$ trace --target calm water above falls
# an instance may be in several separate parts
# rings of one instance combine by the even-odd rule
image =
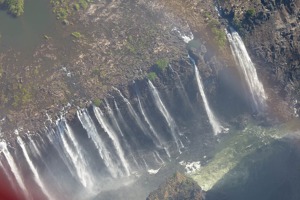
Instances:
[[[23,52],[32,51],[43,40],[45,40],[44,35],[47,35],[51,37],[55,36],[57,21],[54,14],[52,14],[51,9],[50,2],[45,0],[25,0],[24,13],[23,15],[17,18],[12,17],[2,10],[0,10],[0,32],[1,36],[0,43],[0,51],[4,51],[10,48],[14,48]]]

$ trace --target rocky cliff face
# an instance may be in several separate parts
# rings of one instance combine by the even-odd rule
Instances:
[[[266,70],[267,74],[260,75],[276,83],[274,89],[278,86],[277,91],[291,106],[295,106],[299,115],[299,107],[300,69],[299,57],[300,57],[300,1],[296,0],[280,0],[240,1],[231,0],[229,1],[220,1],[220,6],[223,16],[228,19],[229,23],[242,34],[249,51],[251,52],[253,58],[256,58],[257,68]]]
[[[178,172],[177,172],[163,184],[159,186],[157,190],[152,192],[147,198],[147,200],[171,200],[169,199],[176,200],[203,200],[204,198],[204,193],[200,187],[196,182],[182,174]]]

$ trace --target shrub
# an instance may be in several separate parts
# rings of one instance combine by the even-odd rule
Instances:
[[[155,63],[157,67],[160,71],[164,71],[167,67],[169,63],[168,59],[165,58],[163,59],[156,60],[158,61]]]
[[[87,1],[83,0],[79,0],[79,2],[78,2],[81,8],[85,10],[86,9],[88,8],[88,4]]]
[[[214,27],[213,29],[212,27],[212,33],[213,33],[218,45],[221,47],[224,47],[226,43],[227,40],[225,32],[220,29]]]
[[[79,9],[80,11],[80,5],[77,3],[76,2],[73,6],[74,10],[78,11]]]
[[[247,16],[245,17],[253,17],[256,13],[254,8],[250,8],[252,9],[247,10],[245,15]]]
[[[154,81],[157,77],[157,74],[154,72],[150,72],[150,74],[149,72],[147,76],[150,81]]]
[[[99,107],[101,105],[102,101],[99,99],[95,99],[94,98],[93,103],[96,107]]]
[[[8,12],[13,15],[15,16],[19,16],[23,14],[24,12],[24,0],[7,0],[6,3],[8,8]]]

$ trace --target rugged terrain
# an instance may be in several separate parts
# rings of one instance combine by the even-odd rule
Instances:
[[[51,124],[61,115],[66,115],[70,120],[78,108],[86,107],[92,103],[99,106],[102,100],[113,87],[123,88],[126,95],[127,85],[133,81],[147,77],[157,81],[157,76],[162,78],[169,64],[178,70],[180,65],[190,65],[187,56],[187,46],[183,41],[180,35],[189,35],[192,31],[197,39],[188,45],[189,52],[197,61],[206,81],[210,83],[207,89],[209,95],[216,96],[221,87],[218,83],[220,71],[226,69],[236,74],[235,65],[226,38],[225,28],[230,25],[237,29],[241,34],[255,62],[260,78],[268,88],[272,88],[268,99],[278,113],[286,120],[291,117],[290,110],[295,109],[295,116],[299,110],[299,48],[299,1],[221,1],[217,2],[209,1],[182,0],[172,1],[168,0],[156,1],[131,0],[126,2],[115,0],[90,3],[88,8],[78,11],[63,21],[57,20],[56,26],[60,33],[59,37],[45,34],[44,39],[33,51],[29,50],[25,52],[11,47],[2,48],[0,54],[0,113],[2,134],[5,138],[12,137],[16,132],[38,131]],[[216,10],[215,3],[220,11],[221,17]],[[277,98],[281,101],[279,105]]]
[[[147,198],[147,200],[171,200],[169,199],[176,200],[203,200],[204,198],[204,193],[198,184],[193,180],[178,172],[176,172],[173,176],[168,179],[165,184],[161,184],[157,190],[152,192]]]
[[[173,65],[187,59],[186,44],[182,41],[180,34],[189,35],[192,30],[198,38],[203,38],[208,48],[217,51],[221,55],[227,54],[223,49],[226,44],[226,37],[224,31],[217,31],[222,25],[213,17],[217,15],[212,2],[208,1],[203,2],[193,1],[141,1],[134,0],[125,2],[117,0],[113,1],[103,1],[92,3],[87,10],[81,10],[72,15],[63,26],[59,19],[56,25],[60,31],[60,37],[46,35],[40,45],[31,52],[30,49],[26,52],[9,48],[3,48],[0,55],[0,89],[1,125],[3,133],[13,133],[16,129],[20,132],[34,131],[42,129],[54,119],[62,113],[69,112],[68,117],[72,116],[77,107],[85,107],[91,103],[100,104],[101,100],[113,86],[123,87],[135,79],[143,79],[156,66],[163,70],[169,63]],[[232,62],[230,58],[225,62]]]
[[[219,3],[222,15],[227,19],[230,24],[242,34],[245,42],[252,57],[256,59],[257,68],[266,70],[268,74],[261,74],[262,79],[267,76],[269,80],[273,81],[275,85],[274,89],[277,89],[277,93],[284,98],[286,102],[293,102],[296,109],[295,111],[299,114],[299,102],[300,70],[299,66],[300,50],[300,27],[299,23],[300,9],[300,0],[282,0],[278,1],[272,0],[250,1],[238,1],[231,0],[227,1],[219,1]]]

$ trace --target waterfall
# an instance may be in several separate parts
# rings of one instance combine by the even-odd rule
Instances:
[[[35,143],[32,139],[31,136],[27,135],[29,136],[27,137],[29,141],[30,145],[31,152],[32,151],[35,155],[36,156],[42,157],[41,156],[41,154],[38,148]]]
[[[175,73],[179,81],[180,90],[179,90],[181,97],[185,103],[185,106],[188,106],[190,110],[194,111],[192,110],[194,110],[192,106],[186,91],[184,86],[179,75],[177,71],[176,72],[170,64],[169,65],[169,66],[172,72]],[[178,84],[178,81],[176,81],[175,84]]]
[[[76,179],[77,179],[77,175],[75,171],[74,173],[74,167],[67,156],[66,151],[64,148],[64,147],[61,140],[60,133],[57,131],[56,131],[53,129],[50,130],[46,129],[48,133],[47,136],[51,145],[54,147],[57,152],[59,156],[62,160],[65,165],[68,169],[72,176]]]
[[[49,193],[46,188],[46,187],[42,181],[39,175],[39,173],[35,167],[33,163],[28,154],[27,150],[23,141],[21,138],[21,137],[18,136],[17,139],[17,141],[21,148],[25,158],[34,176],[36,182],[39,186],[42,191],[49,200],[54,199]]]
[[[228,40],[230,44],[231,50],[233,54],[235,60],[238,65],[240,66],[240,70],[244,76],[245,79],[250,91],[253,104],[255,110],[258,111],[264,110],[266,106],[266,101],[267,97],[264,90],[262,83],[259,80],[257,74],[256,69],[251,59],[241,38],[237,32],[233,30],[232,31],[231,33],[227,33]]]
[[[17,192],[18,192],[15,185],[13,180],[9,173],[0,161],[0,166],[2,169],[5,175],[8,179],[10,184],[16,193]]]
[[[112,111],[110,107],[109,106],[108,101],[107,103],[105,99],[105,101],[108,109],[108,113],[110,117],[112,120],[113,124],[117,129],[117,130],[122,136],[123,138],[124,136],[124,135],[117,120]],[[132,147],[128,144],[127,140],[125,138],[123,139],[126,146],[129,152],[132,157],[133,161],[138,168],[140,167],[132,151]],[[116,102],[115,100],[114,103],[114,104],[117,111],[118,116],[123,124],[126,124],[124,119],[120,111]]]
[[[169,127],[170,127],[172,136],[176,143],[177,147],[179,151],[180,152],[181,152],[180,149],[184,147],[182,143],[178,137],[177,130],[178,129],[174,120],[169,113],[162,101],[157,90],[154,86],[150,80],[148,80],[148,83],[150,87],[151,94],[153,98],[156,105],[164,117],[166,121],[167,122]]]
[[[108,123],[104,118],[104,116],[101,110],[98,108],[94,106],[93,109],[93,110],[98,121],[101,126],[108,135],[113,142],[113,144],[117,152],[117,154],[120,159],[121,163],[125,170],[127,176],[128,175],[129,177],[130,173],[130,168],[129,164],[126,159],[124,155],[124,152],[121,145],[119,140],[116,134],[113,129],[112,129]]]
[[[188,43],[194,39],[194,36],[192,32],[189,33],[189,35],[186,35],[182,33],[181,32],[177,27],[175,27],[171,30],[177,32],[178,34],[182,39],[185,43]]]
[[[72,165],[75,169],[75,171],[80,182],[84,187],[90,189],[93,185],[92,178],[90,175],[89,171],[86,166],[87,166],[85,162],[84,163],[84,158],[79,148],[77,143],[75,143],[75,150],[77,151],[74,151],[70,144],[68,142],[66,136],[67,134],[70,135],[71,130],[66,128],[66,122],[62,119],[61,122],[57,122],[57,125],[59,133],[60,138],[62,142],[63,148],[64,151]]]
[[[30,200],[29,195],[26,188],[22,178],[20,172],[17,167],[17,165],[14,160],[12,156],[8,150],[7,148],[7,144],[4,142],[0,142],[0,153],[1,151],[4,155],[6,159],[11,171],[15,178],[19,186],[22,190],[25,196]],[[15,183],[11,182],[12,185],[15,185],[13,184]]]
[[[124,175],[120,171],[115,165],[111,157],[111,155],[107,148],[105,144],[102,140],[97,131],[96,127],[91,118],[88,114],[86,110],[83,110],[82,113],[78,112],[77,113],[78,118],[80,121],[83,127],[86,131],[88,135],[91,139],[98,150],[98,152],[104,163],[112,176],[112,177],[117,178],[119,174],[119,176],[120,176]]]
[[[204,87],[202,83],[200,74],[197,66],[195,62],[192,58],[190,58],[194,66],[195,70],[195,74],[199,91],[201,95],[203,102],[208,118],[213,130],[214,134],[217,135],[217,134],[222,132],[223,127],[220,124],[218,120],[215,116],[209,105],[209,103],[206,96],[204,91]]]
[[[27,191],[24,183],[20,173],[18,169],[17,165],[14,160],[12,156],[8,150],[7,148],[7,144],[5,142],[1,142],[0,145],[0,153],[1,151],[4,155],[10,168],[10,169],[14,176],[19,186],[22,190],[26,197],[29,198],[29,195]],[[12,185],[15,183],[11,182]]]
[[[48,171],[53,179],[54,180],[55,180],[58,187],[62,188],[61,181],[60,183],[57,179],[58,177],[54,174],[53,173],[51,169],[46,162],[43,156],[41,151],[39,149],[35,142],[30,135],[27,135],[28,140],[29,140],[31,152],[33,152],[34,156],[36,156],[36,158],[41,160],[41,161],[44,165],[45,167]],[[38,134],[39,138],[40,136],[40,141],[44,143],[44,141],[43,141],[41,136]]]
[[[154,127],[150,121],[143,108],[139,97],[137,94],[138,104],[139,102],[139,108],[141,112],[144,119],[149,127],[151,131],[154,135],[154,137],[159,144],[159,147],[164,149],[168,157],[170,158],[170,153],[168,149],[166,148],[168,147],[164,147],[163,143],[164,143],[160,137],[159,136],[157,132]]]
[[[134,109],[127,98],[125,98],[121,92],[121,91],[116,88],[114,88],[120,95],[121,96],[123,100],[126,104],[130,113],[133,117],[145,135],[146,135],[152,139],[152,141],[154,141],[152,137],[151,136],[151,135],[144,125],[137,113],[136,113]]]
[[[158,135],[152,124],[148,118],[148,116],[146,115],[141,103],[138,95],[137,94],[138,104],[139,104],[139,108],[143,117],[149,128],[152,132],[154,135],[154,137],[156,141],[156,143],[160,143],[156,146],[162,147],[162,141],[160,137]]]

